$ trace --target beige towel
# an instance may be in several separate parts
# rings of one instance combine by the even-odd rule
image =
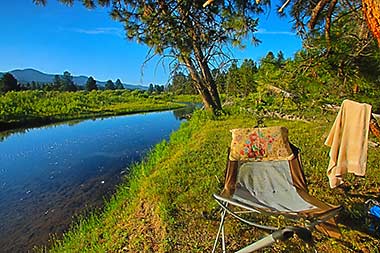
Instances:
[[[364,176],[366,171],[369,125],[371,114],[371,105],[363,104],[348,100],[344,100],[335,121],[325,142],[325,145],[330,146],[330,161],[328,167],[327,174],[329,179],[330,187],[334,188],[343,183],[342,176],[348,172],[360,176]]]

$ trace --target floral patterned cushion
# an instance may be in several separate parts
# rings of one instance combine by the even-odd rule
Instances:
[[[294,158],[288,139],[288,130],[284,127],[268,127],[266,128],[255,128],[233,129],[231,130],[232,136],[231,149],[229,157],[231,161],[257,161],[266,160],[264,161],[273,160],[288,160]]]

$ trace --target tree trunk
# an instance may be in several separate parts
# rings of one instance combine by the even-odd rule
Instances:
[[[200,24],[195,20],[190,19],[187,14],[186,10],[179,6],[178,10],[181,15],[183,21],[186,25],[188,30],[187,32],[190,36],[191,42],[191,50],[194,55],[192,56],[182,54],[180,57],[185,64],[189,71],[195,87],[201,96],[203,102],[206,109],[216,114],[223,109],[222,108],[216,83],[212,75],[207,62],[207,58],[203,54],[201,45],[200,45],[199,41],[203,41],[200,38],[199,32],[203,30]]]
[[[380,1],[378,0],[362,0],[362,7],[367,24],[373,35],[377,40],[379,46],[380,48]]]
[[[208,90],[213,100],[215,105],[215,109],[218,111],[222,110],[222,108],[220,100],[219,93],[217,89],[217,86],[214,79],[212,75],[209,67],[201,51],[201,50],[196,49],[198,50],[195,50],[197,56],[196,57],[199,66],[201,70],[202,76],[204,78],[202,78],[204,85]]]
[[[206,109],[213,112],[214,114],[218,114],[216,113],[221,110],[220,101],[219,99],[219,106],[218,104],[214,99],[209,90],[205,84],[205,80],[202,80],[202,79],[194,66],[191,59],[187,57],[182,57],[182,59],[186,65],[188,69],[193,82],[196,89],[200,95]]]
[[[371,118],[369,127],[371,132],[380,140],[380,128],[378,124],[376,119],[375,119],[373,115],[371,115]]]

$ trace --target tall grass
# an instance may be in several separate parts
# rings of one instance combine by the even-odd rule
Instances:
[[[174,98],[163,95],[151,95],[137,91],[120,90],[112,91],[107,90],[105,91],[93,91],[89,92],[83,91],[78,92],[36,91],[9,92],[0,96],[0,130],[8,129],[14,127],[33,124],[43,124],[65,120],[76,119],[100,116],[125,114],[178,108],[184,105],[172,101]]]

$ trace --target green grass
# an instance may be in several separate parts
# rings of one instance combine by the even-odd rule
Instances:
[[[229,128],[252,127],[257,124],[257,119],[250,115],[221,116],[217,119],[202,112],[198,112],[189,122],[183,123],[179,130],[171,135],[170,142],[162,142],[153,149],[144,161],[134,166],[124,184],[119,187],[117,193],[106,205],[103,211],[81,220],[61,239],[53,240],[51,252],[210,252],[218,225],[217,205],[210,195],[220,191],[223,181],[228,146],[231,142]],[[329,238],[314,230],[315,245],[318,252],[378,252],[379,240],[366,233],[364,201],[370,197],[379,199],[380,175],[378,171],[380,164],[378,148],[369,148],[367,171],[367,177],[361,181],[349,176],[348,183],[354,187],[346,193],[329,188],[326,173],[328,161],[328,148],[322,144],[331,126],[334,114],[319,117],[311,122],[282,120],[265,118],[264,122],[266,126],[282,125],[288,128],[290,141],[301,149],[304,168],[310,193],[320,199],[332,204],[341,204],[345,207],[338,220],[344,238],[338,240]],[[262,231],[239,224],[233,218],[226,221],[226,231],[228,250],[233,251],[265,235]],[[285,243],[279,243],[261,252],[307,252],[306,244],[295,238]]]
[[[114,91],[94,91],[90,92],[82,91],[79,92],[33,91],[9,92],[0,96],[0,131],[13,128],[37,125],[42,125],[55,122],[93,117],[117,115],[153,111],[172,109],[182,107],[184,104],[179,104],[180,98],[163,95],[150,95],[146,92],[122,90]],[[184,98],[185,102],[190,98]]]

